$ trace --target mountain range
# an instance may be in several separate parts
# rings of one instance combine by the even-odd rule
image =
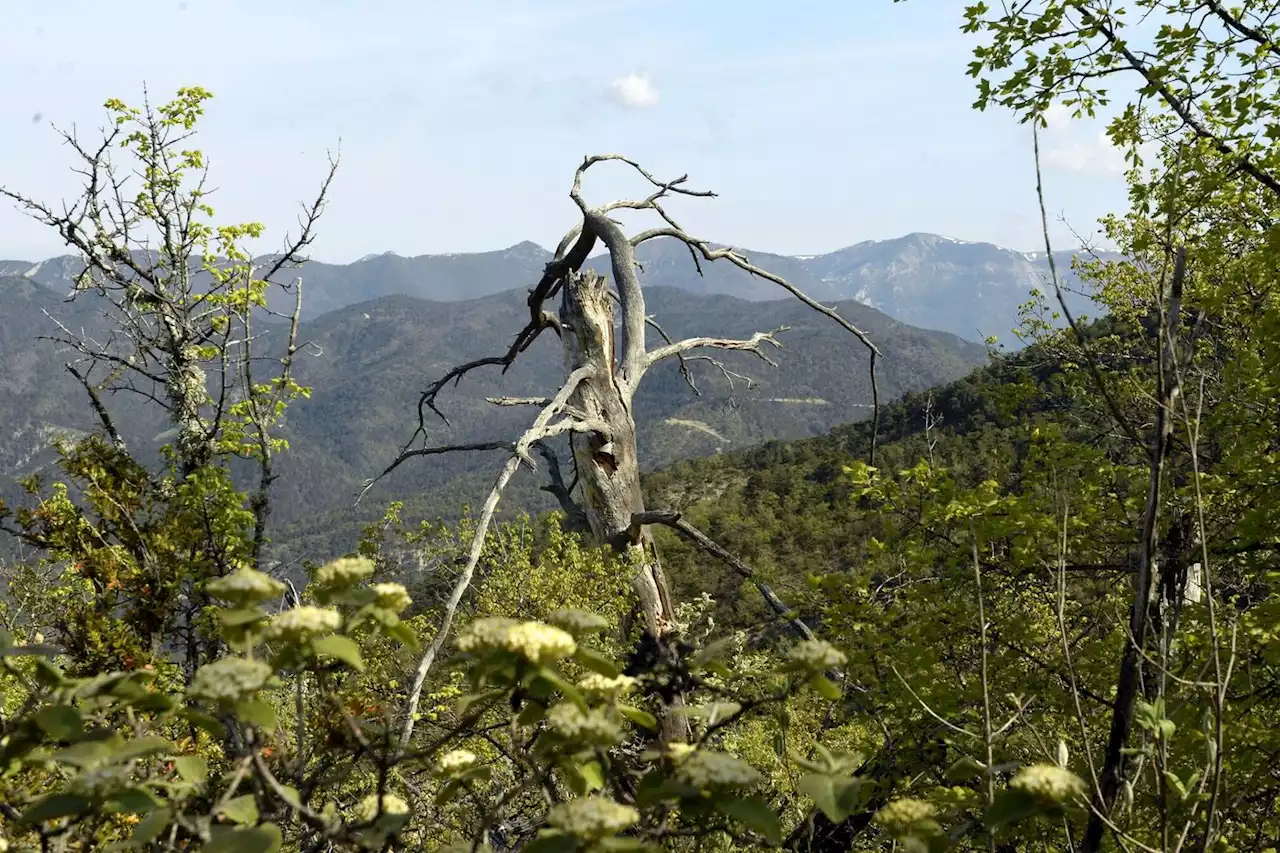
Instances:
[[[754,264],[782,276],[820,301],[858,301],[911,325],[945,331],[975,342],[992,336],[1009,343],[1018,321],[1018,309],[1033,287],[1044,288],[1048,278],[1047,255],[916,232],[896,239],[862,242],[826,254],[790,256],[740,249]],[[530,241],[497,251],[403,257],[390,252],[367,256],[349,264],[308,263],[301,273],[304,280],[304,318],[313,319],[330,311],[383,296],[400,295],[451,303],[491,295],[535,283],[553,253]],[[685,246],[667,237],[643,243],[638,250],[643,285],[675,288],[693,293],[728,295],[751,301],[775,300],[785,295],[777,286],[724,263],[704,264],[700,275]],[[75,257],[63,256],[39,262],[0,261],[0,275],[24,277],[64,293],[81,266]],[[1055,252],[1058,270],[1072,291],[1080,284],[1070,270],[1073,251]],[[1073,311],[1091,314],[1090,300],[1072,294]],[[608,256],[598,255],[588,260],[589,267],[608,273]]]
[[[415,423],[418,391],[453,365],[502,350],[527,317],[524,288],[536,281],[552,253],[531,242],[500,251],[407,258],[384,252],[344,265],[309,262],[304,268],[304,320],[301,336],[313,345],[297,367],[297,379],[315,390],[310,400],[295,402],[282,429],[294,450],[281,459],[276,529],[317,556],[349,547],[351,531],[392,497],[409,495],[418,515],[449,514],[482,498],[493,476],[494,458],[471,455],[429,457],[396,472],[357,510],[351,500],[361,483],[392,460]],[[673,363],[651,371],[636,401],[642,458],[648,469],[770,440],[813,436],[869,415],[871,397],[865,353],[853,338],[773,285],[722,262],[695,267],[686,247],[669,239],[643,243],[638,254],[650,313],[674,338],[697,334],[737,338],[786,325],[775,368],[745,353],[725,353],[726,374],[703,362],[691,365],[701,393],[692,393]],[[895,240],[865,242],[823,255],[794,257],[739,250],[758,266],[785,277],[865,330],[885,354],[878,375],[882,402],[952,380],[986,360],[986,349],[972,342],[990,334],[1009,341],[1019,306],[1045,279],[1045,256],[914,233]],[[101,331],[102,319],[93,294],[63,299],[81,264],[64,255],[41,262],[0,261],[0,495],[14,496],[14,478],[49,466],[51,440],[93,427],[83,392],[64,368],[65,355],[37,337],[54,333],[54,316],[71,328]],[[486,396],[547,394],[557,386],[562,367],[555,340],[539,341],[507,374],[479,371],[440,399],[449,421],[428,422],[431,444],[510,439],[532,416],[527,410],[489,406]],[[133,452],[151,459],[170,431],[161,411],[121,394],[107,401]],[[550,499],[527,477],[508,504],[531,509],[550,508]],[[1088,299],[1072,296],[1077,312],[1090,313]],[[597,256],[588,265],[607,272],[607,257]],[[1057,268],[1069,270],[1071,253],[1062,253]]]
[[[303,323],[300,336],[311,344],[296,366],[296,379],[314,389],[310,399],[296,401],[289,410],[283,431],[293,450],[280,459],[276,524],[299,529],[350,529],[353,497],[363,482],[388,464],[413,429],[419,390],[455,364],[500,351],[528,317],[524,290],[511,290],[472,300],[439,303],[397,294],[342,307]],[[811,436],[869,415],[871,398],[865,350],[850,334],[793,299],[753,302],[721,294],[697,294],[673,288],[648,287],[647,310],[674,338],[698,334],[736,338],[788,325],[778,336],[784,348],[770,352],[776,368],[748,353],[724,352],[723,365],[735,375],[732,386],[714,365],[690,363],[700,394],[689,389],[674,363],[661,363],[648,374],[634,405],[646,468],[780,438]],[[63,367],[66,355],[35,336],[56,331],[51,316],[91,334],[102,324],[89,292],[68,303],[53,291],[26,278],[0,278],[0,480],[9,482],[51,463],[50,443],[55,436],[73,436],[93,426],[84,392]],[[440,397],[440,407],[449,420],[427,422],[432,445],[512,438],[534,414],[520,407],[493,407],[484,398],[496,396],[544,396],[558,387],[563,369],[558,341],[550,334],[527,351],[508,373],[478,370]],[[986,360],[986,348],[945,333],[914,328],[855,301],[834,303],[843,316],[865,329],[885,353],[878,372],[880,396],[885,401],[956,378]],[[493,477],[493,454],[432,457],[405,465],[369,496],[360,512],[374,512],[392,496],[417,496],[415,508],[427,515],[455,513],[463,502],[479,503]],[[105,400],[132,453],[151,459],[170,429],[158,407],[122,392]],[[534,509],[550,505],[531,485],[511,504]],[[268,329],[259,353],[283,339],[281,327]]]

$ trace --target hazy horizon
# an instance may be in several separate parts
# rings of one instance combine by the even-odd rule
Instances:
[[[692,233],[716,241],[783,255],[820,254],[857,243],[923,232],[1028,251],[1042,250],[1029,131],[1003,110],[973,111],[974,85],[964,72],[976,41],[960,32],[961,6],[942,0],[848,4],[820,0],[800,11],[763,1],[678,6],[670,0],[620,0],[606,8],[560,0],[481,0],[468,4],[389,2],[372,8],[340,3],[169,2],[134,8],[70,0],[10,11],[10,48],[0,59],[0,71],[8,80],[0,104],[12,130],[0,144],[1,184],[51,203],[75,196],[71,160],[48,123],[90,134],[102,123],[107,97],[138,103],[145,83],[156,102],[186,84],[213,91],[198,141],[210,161],[220,221],[264,221],[268,237],[251,248],[260,255],[275,249],[324,174],[326,150],[341,144],[343,160],[311,255],[336,264],[389,250],[405,257],[490,251],[526,240],[553,246],[575,221],[568,190],[574,169],[585,154],[619,150],[662,177],[689,173],[690,185],[719,192],[717,199],[680,199],[671,208]],[[1054,245],[1078,245],[1058,214],[1080,233],[1093,234],[1097,217],[1126,205],[1120,157],[1101,139],[1104,116],[1093,122],[1054,121],[1042,138]],[[0,204],[0,257],[34,261],[64,253],[55,234]],[[622,166],[592,171],[584,191],[592,201],[644,193]],[[107,45],[113,62],[96,62]]]

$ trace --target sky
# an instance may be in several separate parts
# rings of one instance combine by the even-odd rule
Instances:
[[[568,192],[574,170],[587,153],[620,152],[663,178],[688,173],[691,186],[720,193],[716,199],[681,199],[670,207],[691,233],[719,242],[784,254],[813,254],[921,230],[1028,251],[1042,249],[1030,131],[1004,110],[973,111],[974,83],[964,72],[976,37],[960,33],[964,0],[818,0],[787,4],[762,0],[450,0],[307,0],[151,0],[129,3],[59,0],[45,3],[5,3],[6,46],[0,58],[0,185],[49,202],[74,199],[79,183],[53,125],[92,139],[105,121],[105,99],[165,101],[180,86],[197,85],[213,91],[197,143],[209,159],[219,221],[263,221],[269,234],[260,251],[275,249],[324,175],[327,150],[341,149],[341,163],[311,256],[341,263],[383,250],[412,255],[495,250],[529,239],[553,247],[576,220]],[[1054,243],[1071,245],[1068,227],[1093,234],[1099,216],[1124,207],[1120,156],[1104,142],[1101,124],[1057,118],[1041,140]],[[0,258],[34,260],[65,252],[56,234],[5,205],[0,203]],[[589,202],[646,194],[646,188],[617,164],[591,171],[584,187]]]

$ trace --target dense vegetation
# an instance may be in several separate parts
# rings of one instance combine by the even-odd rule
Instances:
[[[215,227],[197,176],[203,159],[183,143],[209,95],[189,88],[164,107],[136,109],[112,100],[119,143],[147,168],[136,201],[109,194],[80,221],[28,203],[88,258],[86,285],[107,294],[138,352],[121,365],[99,350],[81,354],[112,363],[105,380],[81,376],[100,423],[92,436],[60,448],[60,482],[35,481],[5,522],[34,555],[7,568],[0,655],[0,842],[9,849],[246,851],[370,849],[583,851],[792,849],[1260,851],[1280,847],[1280,599],[1277,595],[1280,338],[1280,131],[1275,118],[1278,23],[1264,4],[1133,2],[1130,13],[1090,0],[1048,0],[994,13],[981,2],[967,9],[967,29],[984,36],[973,66],[981,105],[1002,104],[1034,124],[1052,102],[1095,110],[1104,78],[1134,79],[1141,92],[1111,126],[1112,139],[1131,153],[1131,209],[1104,222],[1126,260],[1080,261],[1110,317],[1061,331],[1052,321],[1054,294],[1033,296],[1024,316],[1028,347],[956,383],[900,398],[880,416],[819,438],[679,464],[647,478],[647,499],[675,605],[675,624],[659,632],[638,619],[635,542],[593,543],[572,514],[501,524],[408,524],[393,504],[352,555],[312,566],[300,591],[266,573],[265,533],[283,413],[310,390],[295,380],[289,347],[264,361],[243,349],[279,268],[257,270],[239,247],[257,226]],[[130,370],[147,373],[174,432],[161,465],[132,458],[101,401],[101,391]],[[160,266],[131,267],[115,222],[156,225],[168,239]],[[187,258],[200,257],[216,287],[191,290]],[[239,489],[231,465],[261,476]],[[237,387],[224,401],[207,387]]]

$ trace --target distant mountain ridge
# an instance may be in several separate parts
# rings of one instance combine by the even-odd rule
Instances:
[[[303,323],[300,336],[312,344],[296,365],[295,378],[314,389],[311,398],[293,403],[282,428],[293,449],[278,460],[280,500],[272,523],[292,527],[323,516],[320,532],[338,515],[352,519],[351,500],[362,481],[380,471],[395,455],[415,423],[418,391],[453,366],[501,350],[528,317],[523,289],[446,303],[393,294],[345,306]],[[646,468],[771,440],[819,435],[842,423],[867,417],[871,398],[865,351],[850,334],[793,298],[756,303],[721,294],[697,294],[673,288],[648,287],[647,310],[674,337],[705,335],[743,338],[755,331],[790,327],[778,336],[784,348],[770,352],[776,368],[745,352],[722,353],[724,366],[736,375],[732,388],[716,367],[699,361],[690,365],[702,395],[694,395],[671,361],[650,371],[634,403]],[[99,301],[92,292],[64,302],[62,295],[32,278],[0,278],[0,482],[0,496],[14,497],[13,478],[47,468],[52,438],[76,436],[94,427],[84,392],[63,367],[68,355],[42,336],[57,332],[52,317],[94,336],[104,330]],[[449,424],[434,418],[427,424],[432,444],[509,439],[527,425],[532,412],[518,407],[495,407],[485,402],[489,396],[535,396],[553,391],[563,379],[563,357],[556,337],[549,335],[529,349],[508,372],[480,369],[439,399]],[[986,349],[945,333],[914,328],[854,301],[833,303],[843,316],[866,330],[885,354],[878,373],[882,401],[953,379],[985,361]],[[418,495],[425,512],[455,512],[462,503],[479,501],[493,480],[493,456],[462,455],[430,458],[405,466],[371,495],[359,512],[377,512],[379,502],[394,494]],[[104,398],[131,451],[149,460],[171,428],[158,407],[121,392]],[[281,324],[261,327],[260,354],[282,344]],[[536,507],[550,499],[531,486],[514,506]]]
[[[858,301],[911,325],[949,332],[973,342],[992,335],[1008,343],[1018,322],[1018,309],[1033,288],[1046,289],[1049,269],[1045,252],[1019,252],[989,243],[964,241],[933,234],[913,233],[895,239],[863,241],[825,254],[790,256],[739,248],[754,264],[783,277],[821,301]],[[349,264],[308,263],[302,270],[305,318],[312,319],[334,310],[382,296],[403,295],[440,302],[480,298],[535,283],[553,253],[529,241],[491,252],[439,254],[406,257],[390,252],[367,255]],[[637,253],[642,284],[675,288],[698,294],[725,294],[752,301],[776,300],[786,294],[774,284],[751,276],[725,262],[703,263],[700,276],[685,245],[667,237],[641,244]],[[62,292],[68,289],[81,263],[71,255],[36,262],[0,261],[0,276],[22,277]],[[1058,271],[1071,291],[1080,290],[1080,282],[1070,270],[1075,251],[1055,252]],[[1072,294],[1071,308],[1081,314],[1098,313],[1088,298]],[[608,273],[608,256],[598,254],[587,261],[591,268]]]

